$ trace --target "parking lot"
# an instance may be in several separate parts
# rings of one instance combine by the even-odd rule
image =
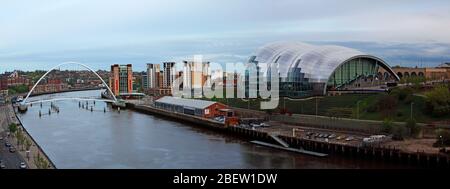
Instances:
[[[254,129],[276,134],[278,135],[293,136],[304,139],[308,140],[312,140],[332,143],[356,146],[361,146],[363,142],[363,138],[371,136],[369,134],[353,132],[337,131],[333,130],[302,126],[290,125],[278,122],[272,121],[267,122],[265,127],[255,127],[251,128]]]

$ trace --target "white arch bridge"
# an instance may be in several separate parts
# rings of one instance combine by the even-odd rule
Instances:
[[[118,100],[115,96],[111,89],[105,81],[92,69],[88,66],[84,64],[76,62],[64,62],[53,67],[44,74],[34,85],[28,93],[24,100],[20,103],[19,110],[22,111],[26,111],[28,107],[29,104],[44,102],[55,101],[68,100],[93,101],[97,101],[110,102],[117,106],[124,106],[123,102]],[[28,99],[37,86],[49,73],[57,68],[58,68],[64,65],[76,65],[81,66],[93,73],[101,80],[103,84],[107,89],[112,99],[113,100],[106,99],[84,98],[56,98],[52,99],[40,100],[29,102],[27,102]]]

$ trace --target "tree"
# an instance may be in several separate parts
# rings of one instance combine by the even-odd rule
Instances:
[[[27,152],[28,151],[29,151],[32,145],[32,141],[31,143],[30,139],[26,139],[25,144]]]
[[[393,139],[396,140],[403,140],[406,136],[408,132],[407,128],[405,126],[401,125],[394,127],[393,132]]]
[[[434,116],[441,117],[439,116],[444,116],[450,114],[450,93],[449,86],[447,85],[440,85],[438,86],[437,86],[431,91],[425,94],[427,98],[426,99],[426,112]]]
[[[25,139],[26,139],[24,134],[19,130],[16,132],[17,145],[22,148],[20,149],[23,150],[23,146]]]
[[[391,119],[385,118],[382,124],[382,132],[388,133],[390,134],[393,130],[393,123]]]
[[[397,97],[399,101],[403,101],[404,100],[408,97],[412,95],[414,91],[413,90],[413,89],[409,87],[404,87],[406,88],[397,88],[393,90],[392,90],[390,94]]]
[[[34,162],[35,164],[38,169],[47,169],[49,167],[49,163],[38,153],[36,157],[34,158]]]
[[[17,86],[13,86],[8,88],[9,93],[11,94],[15,94],[24,93],[28,92],[29,89],[27,85],[19,85]]]
[[[12,122],[9,126],[9,130],[12,134],[16,133],[18,129],[17,124],[13,123]]]
[[[377,105],[378,109],[384,116],[385,117],[390,117],[393,115],[395,115],[395,111],[397,108],[398,101],[397,98],[389,95],[385,95],[378,100]]]
[[[405,123],[405,127],[411,131],[411,135],[415,137],[417,137],[421,131],[422,129],[421,127],[417,125],[416,121],[414,119],[410,119]]]

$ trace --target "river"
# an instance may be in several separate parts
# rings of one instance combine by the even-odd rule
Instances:
[[[315,157],[263,147],[250,143],[244,139],[234,137],[172,120],[144,114],[129,110],[115,111],[103,102],[90,103],[94,111],[79,108],[79,101],[66,100],[53,103],[60,108],[60,112],[47,115],[51,103],[43,103],[41,108],[39,104],[34,104],[26,113],[19,116],[27,130],[50,158],[57,168],[81,169],[88,168],[98,169],[111,168],[143,168],[147,169],[172,168],[204,168],[208,169],[227,168],[279,168],[283,169],[298,168],[307,169],[312,168],[316,169],[325,168],[333,169],[338,168],[400,168],[400,166],[366,160],[350,159],[332,156],[324,158]],[[28,100],[70,97],[91,97],[100,98],[100,90],[52,94],[33,97]],[[39,110],[43,115],[39,118]]]

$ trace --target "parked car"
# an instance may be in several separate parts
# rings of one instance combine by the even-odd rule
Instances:
[[[336,140],[340,140],[345,138],[345,135],[341,135],[337,137]]]
[[[330,139],[332,139],[336,137],[336,135],[334,134],[332,134],[327,137]]]
[[[248,128],[251,127],[247,124],[241,124],[239,126],[244,128]]]
[[[268,123],[265,122],[260,124],[262,127],[268,127],[272,126]]]
[[[28,166],[24,163],[26,162],[21,162],[20,165],[20,169],[26,169],[27,167]]]
[[[9,152],[13,153],[17,151],[16,150],[14,147],[9,147]]]
[[[348,137],[344,140],[349,141],[354,140],[354,137],[350,136]]]
[[[6,165],[1,161],[0,162],[0,169],[6,169]]]
[[[329,134],[325,134],[327,133],[323,134],[324,139],[325,138],[328,138],[329,136]]]
[[[0,140],[3,140],[5,138],[1,137],[0,136]]]
[[[5,146],[7,147],[11,147],[11,144],[9,142],[5,142]]]

